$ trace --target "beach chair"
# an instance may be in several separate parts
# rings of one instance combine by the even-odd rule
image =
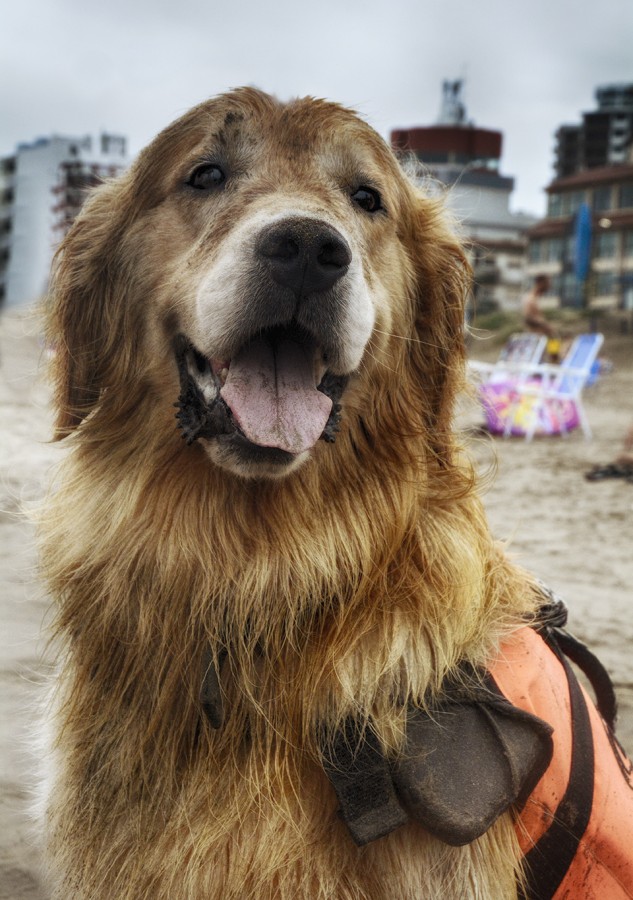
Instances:
[[[514,433],[523,434],[526,440],[530,442],[536,433],[565,435],[580,424],[586,439],[591,439],[591,430],[582,402],[582,391],[592,377],[592,370],[604,338],[602,334],[591,333],[578,336],[573,342],[560,365],[541,364],[524,370],[522,378],[518,379],[513,389],[513,398],[505,416],[504,437]]]
[[[540,363],[547,343],[547,338],[543,335],[522,332],[512,334],[505,343],[496,362],[488,363],[476,360],[469,361],[469,369],[480,383],[489,382],[500,382],[522,370],[522,366]]]

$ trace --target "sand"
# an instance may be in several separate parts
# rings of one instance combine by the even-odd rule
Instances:
[[[610,461],[620,450],[624,433],[633,419],[633,337],[607,333],[603,354],[614,362],[613,370],[585,393],[585,405],[595,437],[589,442],[576,432],[568,438],[542,438],[529,444],[519,439],[503,440],[473,435],[472,428],[483,420],[478,408],[470,402],[462,404],[459,421],[485,480],[485,502],[495,535],[508,542],[509,552],[564,597],[570,610],[569,629],[589,643],[609,668],[618,690],[621,710],[619,733],[625,747],[633,748],[633,510],[633,485],[617,480],[589,483],[583,473],[596,463]],[[51,467],[60,456],[61,448],[47,443],[51,431],[46,388],[36,375],[43,352],[35,320],[5,313],[0,319],[0,607],[0,779],[0,900],[45,900],[47,893],[38,876],[39,854],[28,811],[38,761],[29,735],[38,733],[38,711],[47,672],[44,630],[48,604],[37,581],[33,526],[20,510],[41,498]],[[470,347],[473,356],[490,359],[497,353],[492,341],[479,340]]]

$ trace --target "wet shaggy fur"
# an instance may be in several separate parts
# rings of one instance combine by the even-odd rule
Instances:
[[[321,766],[320,743],[350,715],[375,731],[389,755],[400,752],[406,702],[423,703],[462,659],[484,664],[535,599],[531,587],[494,544],[452,426],[453,406],[464,369],[463,306],[469,274],[460,245],[444,222],[441,205],[411,185],[383,141],[353,113],[333,104],[307,99],[284,104],[249,88],[201,104],[161,133],[123,177],[95,191],[59,253],[50,307],[58,436],[69,448],[42,517],[42,570],[57,607],[56,634],[60,654],[46,811],[49,872],[55,898],[169,900],[468,898],[507,900],[514,895],[518,852],[511,815],[506,813],[482,838],[463,848],[448,847],[412,823],[359,850],[338,817],[336,798]],[[253,313],[246,291],[231,284],[245,278],[249,234],[288,212],[324,222],[344,235],[353,257],[339,296],[323,295],[343,324],[343,338],[327,323],[313,325],[336,348],[347,377],[338,436],[278,465],[223,450],[214,438],[183,442],[173,413],[181,386],[172,343],[180,332],[203,345],[210,333],[208,356]],[[209,650],[221,675],[225,722],[215,729],[201,707],[201,686]],[[217,191],[192,189],[191,172],[219,161],[226,180]],[[380,210],[368,210],[357,202],[367,184],[381,199]]]

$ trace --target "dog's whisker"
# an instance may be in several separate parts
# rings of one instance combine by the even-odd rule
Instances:
[[[375,328],[375,332],[382,335],[409,343],[419,344],[430,347],[434,349],[440,349],[441,345],[433,342],[427,339],[423,339],[412,335],[402,335],[389,331],[385,331]]]

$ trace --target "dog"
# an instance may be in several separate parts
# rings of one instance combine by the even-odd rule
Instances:
[[[198,105],[157,136],[124,175],[94,191],[59,250],[48,309],[57,436],[69,449],[41,518],[42,571],[56,604],[60,664],[50,715],[55,729],[46,806],[50,882],[56,898],[280,898],[478,898],[507,900],[527,885],[518,815],[551,757],[551,726],[493,695],[485,676],[511,640],[537,618],[543,595],[535,580],[512,564],[491,536],[453,418],[455,398],[464,385],[464,301],[471,283],[468,262],[439,201],[416,188],[381,138],[353,112],[321,99],[279,100],[247,87]],[[450,765],[437,779],[459,785],[456,811],[426,815],[436,796],[423,783],[429,758]],[[517,785],[496,788],[519,745],[532,748]],[[489,809],[482,813],[487,759],[499,767]],[[499,736],[477,762],[470,753],[484,746],[482,708]]]

